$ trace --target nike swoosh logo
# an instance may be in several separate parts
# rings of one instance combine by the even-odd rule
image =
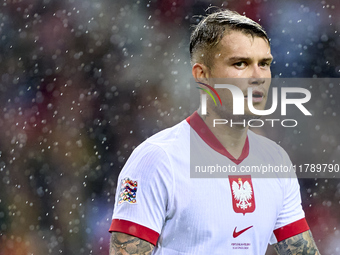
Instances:
[[[233,234],[233,238],[236,238],[237,237],[249,229],[253,227],[254,226],[249,226],[251,227],[248,227],[244,229],[237,232],[236,229],[238,227],[235,227]]]

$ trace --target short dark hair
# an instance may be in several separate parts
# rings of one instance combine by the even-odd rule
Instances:
[[[269,45],[269,39],[266,32],[259,24],[247,17],[243,16],[238,13],[234,11],[226,10],[220,10],[211,14],[210,14],[203,18],[195,28],[191,35],[190,40],[190,53],[191,63],[193,64],[199,61],[209,67],[211,67],[212,63],[213,50],[218,44],[222,39],[225,34],[231,31],[240,31],[243,33],[251,35],[253,37],[257,36],[263,38],[268,41]]]

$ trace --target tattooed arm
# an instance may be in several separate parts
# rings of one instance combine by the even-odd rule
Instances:
[[[320,255],[320,252],[318,250],[311,233],[310,230],[309,230],[302,233],[286,239],[281,241],[278,243],[274,245],[274,247],[276,251],[279,255],[294,255],[298,254],[305,255]]]
[[[154,247],[154,245],[146,241],[130,235],[118,232],[112,232],[111,238],[110,249],[110,255],[132,255],[130,254],[137,255],[150,255]]]

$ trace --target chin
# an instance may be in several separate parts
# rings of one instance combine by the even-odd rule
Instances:
[[[259,115],[256,115],[252,113],[245,113],[245,115],[241,116],[237,116],[237,118],[248,121],[252,119],[259,119],[263,116]]]

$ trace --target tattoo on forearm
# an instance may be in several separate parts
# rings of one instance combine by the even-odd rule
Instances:
[[[274,247],[276,251],[279,255],[295,255],[299,254],[304,255],[320,255],[320,253],[318,250],[314,240],[310,231],[307,231],[300,234],[284,240],[274,245]]]
[[[132,236],[122,233],[117,232],[113,232],[111,236],[110,253],[110,255],[121,255],[125,254],[134,255],[150,255],[153,249],[154,245],[146,241],[140,239],[136,237]]]

